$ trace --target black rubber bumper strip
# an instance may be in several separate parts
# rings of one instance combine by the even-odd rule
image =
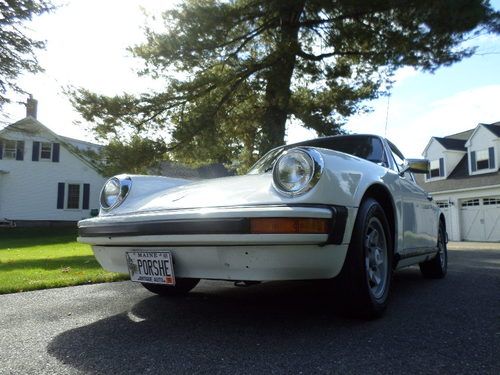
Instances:
[[[230,218],[226,219],[198,219],[170,220],[139,222],[113,224],[97,226],[79,227],[78,232],[80,237],[111,237],[162,235],[192,235],[203,234],[207,235],[214,234],[250,234],[250,218]],[[330,230],[326,244],[341,244],[344,234],[347,215],[347,208],[339,206],[322,206],[322,208],[328,208],[332,213],[329,226]]]
[[[138,222],[123,224],[118,224],[90,227],[83,227],[79,228],[79,235],[82,237],[97,237],[137,236],[156,235],[183,235],[206,234],[250,234],[250,221],[246,218],[237,218],[235,219],[197,219],[156,221]]]

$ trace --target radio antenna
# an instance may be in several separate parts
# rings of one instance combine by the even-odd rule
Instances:
[[[391,93],[389,92],[387,99],[386,117],[385,122],[385,128],[384,137],[387,137],[387,133],[388,123],[389,113],[390,103]]]

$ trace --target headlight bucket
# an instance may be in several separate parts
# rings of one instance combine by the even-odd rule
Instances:
[[[320,153],[314,149],[310,148],[293,148],[280,156],[274,165],[273,170],[273,184],[276,190],[281,193],[288,196],[297,196],[305,193],[313,188],[320,178],[324,168],[324,162]]]
[[[111,178],[105,183],[101,191],[100,198],[100,202],[101,208],[105,211],[109,211],[117,207],[125,200],[129,193],[132,185],[132,181],[130,177],[125,175],[119,175]]]

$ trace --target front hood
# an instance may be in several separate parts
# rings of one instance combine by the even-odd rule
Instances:
[[[195,208],[208,208],[230,206],[238,206],[262,204],[278,204],[287,199],[279,195],[272,186],[272,173],[257,175],[249,175],[228,177],[194,182],[153,193],[146,194],[142,196],[133,194],[125,201],[123,205],[112,211],[107,215],[119,215],[134,212],[142,212],[164,210],[173,210]]]
[[[141,208],[145,210],[155,210],[167,208],[177,209],[182,208],[198,208],[228,206],[236,206],[260,203],[269,203],[270,197],[275,196],[272,185],[272,174],[265,174],[263,175],[251,175],[228,177],[197,182],[170,190],[157,195]]]

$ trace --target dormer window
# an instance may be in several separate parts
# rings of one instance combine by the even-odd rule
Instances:
[[[472,172],[490,170],[495,168],[495,161],[494,148],[492,147],[488,147],[490,148],[474,151],[471,152],[471,168]]]
[[[428,179],[438,178],[440,177],[444,177],[444,158],[441,158],[430,161],[430,171],[427,176]]]
[[[477,170],[485,169],[489,169],[489,157],[488,150],[484,149],[486,150],[481,150],[476,152],[476,162]]]
[[[430,176],[431,178],[440,176],[439,161],[440,160],[432,160],[430,164]]]

